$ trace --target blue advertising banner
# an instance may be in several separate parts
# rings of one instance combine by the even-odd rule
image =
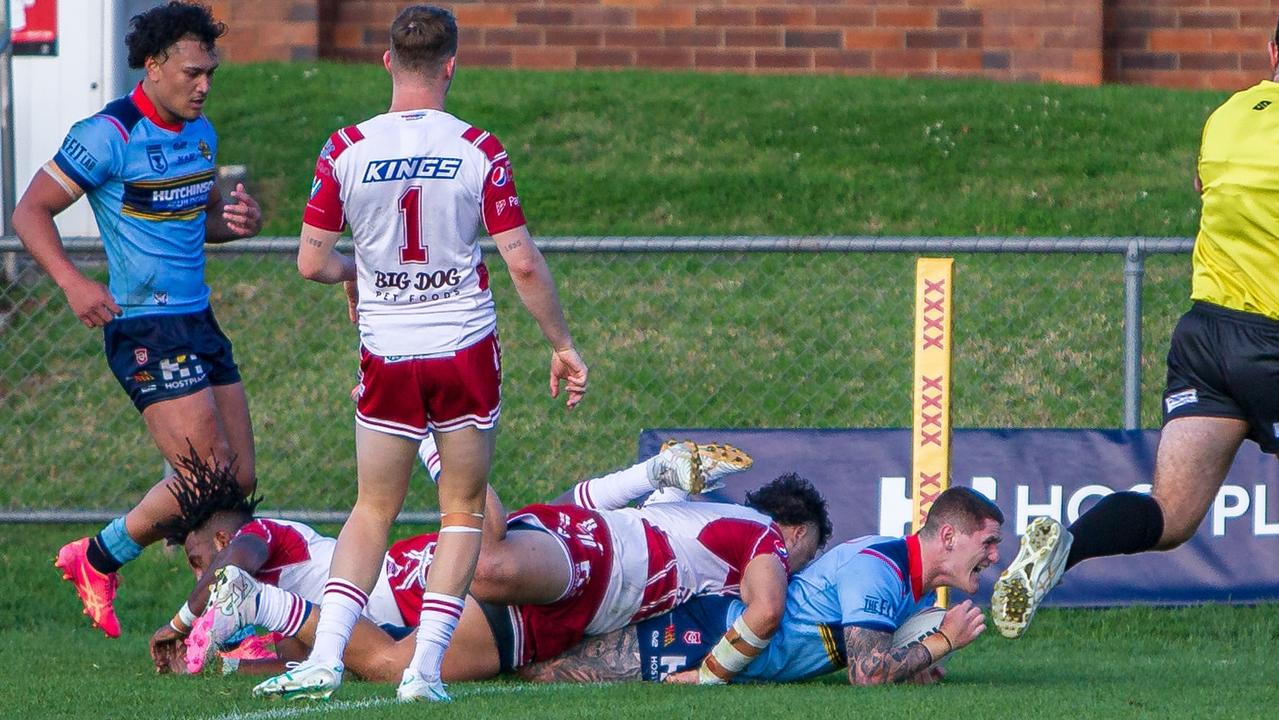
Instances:
[[[1244,603],[1279,600],[1279,498],[1279,462],[1246,441],[1194,539],[1174,551],[1089,560],[1074,568],[1049,598],[1048,605],[1078,607],[1138,604]],[[1020,536],[1032,518],[1047,514],[1069,525],[1103,495],[1120,490],[1149,491],[1158,439],[1158,431],[1011,429],[1003,430],[955,430],[952,439],[952,485],[968,485],[993,499],[1006,515],[999,567],[986,572],[978,602],[988,604],[990,585],[1016,553]],[[639,434],[639,458],[649,457],[668,438],[731,443],[749,452],[756,462],[750,470],[730,477],[723,495],[740,502],[746,493],[783,473],[795,472],[811,480],[826,497],[834,526],[833,543],[866,534],[903,535],[910,531],[910,432],[906,430],[790,430],[650,429]]]

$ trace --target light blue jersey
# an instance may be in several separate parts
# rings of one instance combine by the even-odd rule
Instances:
[[[208,306],[209,290],[205,282],[205,210],[214,185],[217,138],[212,126],[205,117],[177,125],[164,122],[139,85],[130,95],[114,101],[97,114],[73,125],[56,156],[44,169],[63,184],[68,180],[86,192],[99,227],[108,259],[110,291],[126,317],[200,312]]]
[[[917,611],[935,604],[935,593],[923,594],[918,536],[903,538],[867,536],[845,542],[824,554],[790,581],[785,612],[779,629],[764,653],[736,677],[737,682],[790,682],[816,677],[847,666],[843,628],[853,626],[892,633]],[[726,625],[731,625],[746,607],[737,600],[729,607]]]

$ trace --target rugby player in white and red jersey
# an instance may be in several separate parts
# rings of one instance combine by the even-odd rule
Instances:
[[[759,507],[778,518],[780,527],[759,512],[738,506],[709,503],[674,503],[635,510],[589,510],[573,506],[531,506],[512,514],[506,537],[487,537],[472,595],[484,602],[468,601],[459,629],[464,645],[443,668],[449,679],[473,679],[560,654],[589,634],[608,632],[667,610],[697,593],[741,593],[749,611],[742,616],[751,636],[770,636],[783,611],[788,557],[796,568],[808,562],[831,529],[822,502],[810,485],[787,478]],[[412,644],[395,642],[395,626],[415,626],[437,539],[432,533],[395,543],[385,560],[384,571],[373,593],[379,612],[365,612],[373,625],[357,631],[345,657],[352,671],[372,679],[391,679],[408,665]],[[231,636],[244,625],[255,624],[291,636],[310,613],[303,597],[284,598],[276,588],[255,584],[244,574],[233,568],[213,590],[222,627],[214,626],[216,642]],[[669,447],[646,462],[592,481],[598,487],[640,478],[649,491],[664,486],[690,487],[749,466],[749,458],[738,450],[688,444]],[[258,694],[299,695],[283,691],[274,678],[259,686]],[[186,539],[188,554],[199,547],[209,533],[204,527]],[[234,563],[228,551],[246,540],[238,539],[213,562],[217,568]],[[487,511],[494,517],[504,514],[494,496]],[[312,617],[301,636],[309,642],[316,623]],[[398,609],[387,613],[384,598],[390,595]],[[248,572],[262,578],[256,565],[247,565]],[[226,627],[225,618],[239,617],[234,626]],[[700,463],[688,463],[690,456],[700,456]],[[391,635],[376,631],[381,624]]]
[[[375,583],[390,526],[402,507],[419,443],[433,434],[444,466],[437,493],[442,517],[435,567],[422,603],[415,655],[396,693],[401,700],[449,700],[439,677],[440,662],[462,610],[479,552],[486,489],[500,407],[500,357],[493,297],[478,243],[480,224],[494,238],[521,300],[551,344],[550,391],[557,398],[564,383],[569,408],[578,404],[587,389],[587,368],[576,351],[548,267],[529,236],[506,152],[496,137],[445,112],[445,98],[456,69],[457,27],[451,12],[420,4],[403,10],[390,26],[391,46],[383,59],[393,84],[390,111],[334,133],[320,153],[302,230],[297,263],[302,276],[322,283],[357,282],[356,312],[362,348],[356,417],[357,502],[340,535],[322,601],[317,641],[308,660],[278,679],[284,691],[326,698],[341,683],[342,651]],[[348,224],[353,234],[355,258],[336,252],[336,241]]]

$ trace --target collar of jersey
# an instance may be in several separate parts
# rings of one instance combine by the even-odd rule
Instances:
[[[923,595],[922,570],[922,562],[920,548],[920,540],[918,534],[913,534],[906,537],[906,545],[911,589],[914,600],[919,600]]]
[[[153,103],[143,90],[141,80],[130,94],[131,101],[146,118],[162,129],[177,133],[181,132],[184,126],[183,122],[169,123],[162,119]]]

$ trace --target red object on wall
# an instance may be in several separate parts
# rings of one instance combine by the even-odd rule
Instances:
[[[16,12],[11,19],[13,26],[11,35],[15,55],[56,55],[57,27],[57,0],[22,0],[20,17]]]

